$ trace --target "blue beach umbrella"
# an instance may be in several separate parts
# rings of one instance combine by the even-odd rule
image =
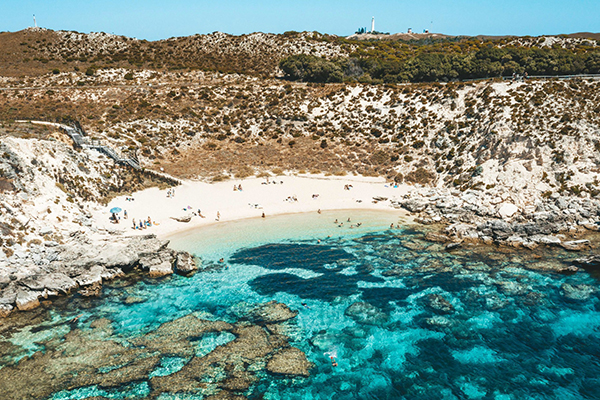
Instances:
[[[121,212],[122,210],[122,209],[118,207],[115,207],[110,210],[110,213],[112,213],[116,214]]]

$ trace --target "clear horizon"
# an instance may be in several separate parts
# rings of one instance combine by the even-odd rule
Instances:
[[[567,3],[556,0],[541,0],[525,1],[507,0],[501,3],[485,0],[476,3],[464,0],[450,2],[443,0],[426,0],[419,2],[380,0],[369,2],[350,0],[344,2],[336,0],[326,1],[308,0],[301,2],[284,0],[252,2],[240,0],[206,1],[175,0],[171,2],[152,0],[79,2],[72,0],[59,0],[52,2],[37,0],[7,0],[0,17],[0,31],[17,31],[33,26],[33,15],[36,15],[38,26],[54,30],[72,30],[86,33],[103,32],[150,40],[210,33],[218,31],[236,35],[256,32],[281,33],[288,31],[314,31],[342,36],[350,35],[362,26],[370,29],[371,17],[375,16],[375,30],[392,33],[405,32],[410,28],[417,33],[427,29],[432,32],[453,35],[504,35],[533,36],[587,32],[600,32],[600,1],[578,0]]]

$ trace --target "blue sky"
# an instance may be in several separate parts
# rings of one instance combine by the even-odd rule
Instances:
[[[266,1],[222,0],[201,1],[183,0],[160,1],[155,0],[0,0],[0,31],[17,31],[33,25],[32,15],[36,14],[39,26],[57,30],[73,30],[83,32],[100,31],[151,40],[218,31],[234,34],[257,32],[312,31],[341,35],[351,34],[359,27],[370,27],[371,16],[375,16],[377,30],[394,33],[406,31],[410,26],[416,33],[428,29],[445,34],[534,35],[568,33],[587,31],[600,32],[600,0],[483,0],[477,1],[455,0],[358,0],[270,0]]]

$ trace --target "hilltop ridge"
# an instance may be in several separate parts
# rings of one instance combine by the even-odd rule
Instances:
[[[27,76],[76,70],[92,72],[100,68],[122,68],[182,71],[196,70],[243,74],[261,77],[281,76],[280,62],[291,56],[305,55],[326,60],[356,60],[364,71],[366,65],[378,64],[380,69],[392,61],[413,62],[419,55],[468,56],[485,47],[502,49],[506,47],[520,49],[537,48],[549,50],[566,49],[582,54],[596,51],[598,44],[598,34],[579,33],[570,35],[531,37],[448,36],[437,34],[352,35],[346,38],[314,32],[287,32],[283,34],[255,33],[237,36],[219,32],[153,41],[149,41],[104,33],[82,33],[67,31],[54,31],[42,28],[29,28],[21,31],[0,33],[0,76]],[[486,71],[487,76],[497,76],[497,70]],[[392,40],[371,40],[375,38]],[[402,79],[412,80],[411,76]]]

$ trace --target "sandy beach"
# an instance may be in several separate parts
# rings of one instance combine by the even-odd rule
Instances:
[[[390,201],[374,201],[372,197],[382,197],[390,199],[398,199],[408,192],[411,187],[407,185],[390,186],[383,178],[352,176],[324,176],[320,175],[290,176],[284,175],[270,178],[268,185],[265,178],[252,178],[214,183],[208,183],[196,181],[183,181],[181,185],[171,190],[152,188],[125,196],[116,197],[105,207],[98,207],[92,212],[98,228],[123,230],[127,234],[154,234],[163,239],[172,234],[210,224],[249,218],[261,218],[264,212],[266,218],[276,215],[344,209],[370,209],[383,210],[390,209]],[[127,211],[128,218],[124,220],[124,211],[118,214],[121,218],[118,225],[110,221],[110,211],[114,206]],[[133,229],[133,218],[139,227],[139,220],[151,218],[152,224],[145,229]],[[191,217],[190,222],[181,222],[173,219]],[[234,186],[241,186],[242,190],[234,190]],[[197,216],[199,209],[203,217]],[[169,196],[169,191],[174,191],[173,195]]]

